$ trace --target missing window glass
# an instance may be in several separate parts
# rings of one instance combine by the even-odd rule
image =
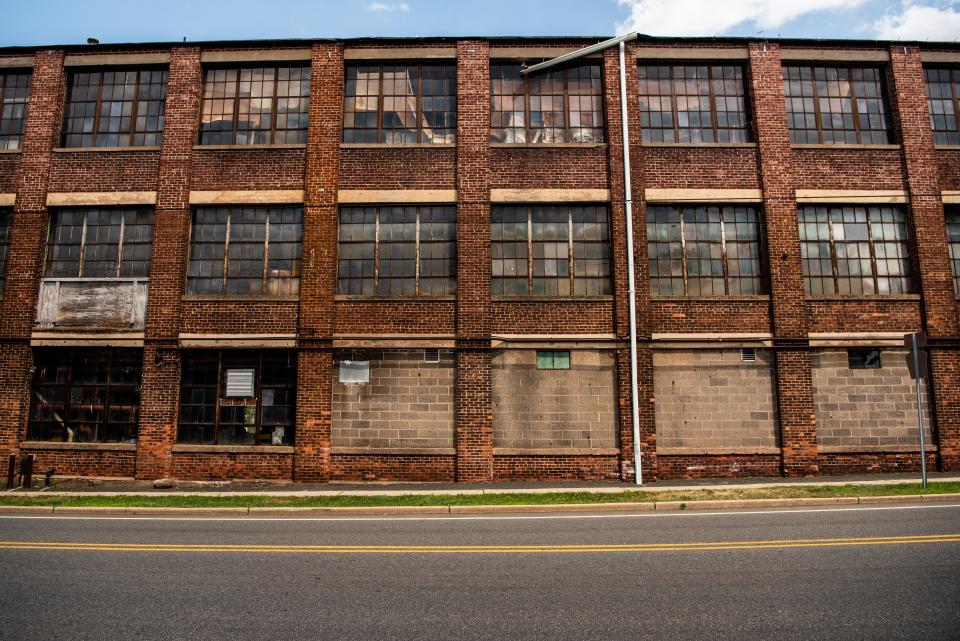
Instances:
[[[848,349],[848,365],[850,369],[881,369],[881,361],[880,350],[876,349]]]

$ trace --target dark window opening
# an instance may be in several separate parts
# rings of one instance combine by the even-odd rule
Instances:
[[[29,99],[31,83],[31,73],[11,73],[9,74],[0,74],[0,150],[15,150],[20,149],[25,129],[27,104]]]
[[[79,71],[69,75],[63,137],[63,146],[68,147],[103,147],[156,146],[161,144],[164,121],[164,114],[168,75],[167,70],[149,70]]]
[[[934,142],[938,145],[960,145],[960,126],[957,121],[960,116],[960,69],[928,68],[925,72],[925,76],[930,120],[934,135]]]
[[[874,349],[847,349],[848,359],[848,367],[851,369],[881,369],[881,354],[880,350]]]
[[[151,254],[153,212],[149,210],[113,209],[69,209],[52,212],[48,241],[45,278],[75,278],[98,279],[125,278],[146,278],[149,274]]]

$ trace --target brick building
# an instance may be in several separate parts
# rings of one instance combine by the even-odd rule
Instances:
[[[71,475],[141,478],[476,481],[634,478],[629,374],[626,228],[618,54],[615,48],[541,74],[520,75],[521,64],[553,58],[597,39],[428,38],[106,45],[0,49],[0,242],[3,322],[0,326],[0,454],[35,455],[39,470]],[[902,334],[923,330],[930,336],[929,385],[924,388],[931,468],[960,471],[960,132],[960,46],[950,43],[640,38],[627,46],[626,80],[637,279],[639,419],[645,478],[910,471],[920,465],[914,391],[904,360]]]

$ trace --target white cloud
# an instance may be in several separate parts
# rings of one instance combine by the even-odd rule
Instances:
[[[862,4],[864,0],[618,0],[618,4],[629,7],[630,15],[625,21],[615,25],[618,33],[638,32],[650,35],[675,36],[707,36],[718,35],[745,23],[752,23],[765,30],[776,28],[801,16],[815,11],[850,9]]]
[[[904,1],[901,6],[901,14],[887,14],[873,23],[877,38],[885,39],[948,41],[954,41],[960,38],[960,12],[951,7],[960,5],[958,2],[949,2],[949,6],[926,6]]]
[[[374,1],[364,9],[373,12],[410,12],[410,6],[406,3],[400,3],[390,4]]]

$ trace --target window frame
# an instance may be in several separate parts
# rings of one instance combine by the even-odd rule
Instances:
[[[209,366],[214,362],[217,369],[215,385],[194,382],[188,385],[186,377],[181,376],[177,409],[177,426],[175,444],[211,447],[273,447],[294,446],[297,423],[297,356],[295,350],[272,349],[253,350],[222,349],[218,350],[194,350],[184,354],[184,365],[198,367]],[[271,357],[275,358],[274,367],[281,361],[285,354],[288,365],[287,378],[283,386],[267,385],[268,389],[286,389],[288,403],[281,406],[289,408],[289,422],[284,425],[284,443],[272,444],[273,432],[277,424],[268,425],[274,429],[266,430],[263,421],[263,374],[266,360]],[[238,432],[241,425],[222,420],[221,413],[223,407],[253,407],[255,416],[253,437],[254,443],[220,443],[220,432],[223,425]],[[215,390],[212,423],[183,420],[185,408],[208,407],[205,403],[184,403],[187,389]],[[230,397],[226,396],[227,370],[255,369],[254,392],[253,397]],[[200,442],[181,438],[182,429],[200,431]],[[213,443],[204,442],[203,429],[212,429]]]
[[[337,240],[337,297],[389,299],[417,298],[434,300],[455,297],[457,292],[457,227],[458,223],[456,205],[437,203],[426,204],[348,205],[338,207]],[[416,209],[414,249],[414,294],[396,294],[382,293],[378,291],[381,280],[381,256],[382,244],[395,244],[408,243],[412,241],[381,240],[381,217],[383,210],[393,208]],[[342,249],[344,244],[363,244],[372,242],[374,246],[373,269],[373,293],[341,293],[341,273]],[[453,245],[453,256],[454,272],[445,277],[452,280],[452,290],[441,294],[422,293],[422,245],[431,243],[448,243]],[[364,210],[375,209],[374,238],[361,240],[343,240],[342,235],[342,214],[349,210]],[[454,229],[453,237],[447,240],[439,241],[421,238],[421,209],[444,209],[445,213],[452,214]],[[357,279],[346,279],[363,281],[368,279],[361,277]]]
[[[763,208],[758,204],[691,203],[684,205],[665,203],[647,205],[647,243],[648,279],[651,285],[651,297],[656,298],[685,298],[744,297],[769,296],[769,290]],[[686,225],[695,223],[685,223],[684,210],[715,207],[719,209],[720,240],[721,256],[723,271],[724,292],[707,294],[699,293],[691,294],[687,247],[688,240],[685,231]],[[655,280],[652,271],[649,247],[653,244],[671,244],[671,241],[652,241],[648,225],[657,224],[650,221],[651,211],[657,209],[676,210],[679,215],[679,225],[681,252],[680,257],[684,292],[681,294],[654,292],[653,287]],[[730,259],[728,249],[727,223],[724,219],[724,210],[742,208],[753,212],[757,229],[756,239],[758,267],[756,277],[758,285],[756,294],[731,293]],[[736,244],[745,244],[739,241],[729,241]],[[734,277],[733,280],[748,280]]]
[[[947,232],[948,258],[951,261],[955,295],[960,298],[960,208],[952,207],[945,207],[945,220]]]
[[[917,293],[916,272],[914,268],[914,256],[910,249],[911,245],[908,214],[904,207],[884,205],[856,204],[831,204],[829,205],[800,205],[797,212],[798,230],[805,224],[818,224],[817,221],[809,221],[802,218],[805,209],[815,214],[817,209],[825,209],[827,214],[828,235],[826,239],[803,239],[802,230],[800,236],[801,256],[801,275],[803,279],[805,295],[809,297],[831,296],[876,297],[912,295]],[[866,227],[867,237],[866,241],[844,240],[838,241],[845,245],[861,242],[867,242],[868,246],[871,270],[870,277],[874,287],[874,292],[840,292],[841,276],[839,266],[841,260],[854,260],[847,257],[838,260],[836,235],[834,229],[833,211],[839,210],[863,208],[867,215]],[[808,273],[808,261],[822,260],[822,257],[811,258],[803,256],[803,247],[808,244],[813,245],[828,242],[830,249],[832,292],[812,293],[811,278],[824,279],[825,275],[813,275]],[[871,210],[889,209],[900,213],[903,217],[902,223],[906,230],[906,235],[902,240],[892,241],[883,239],[874,240],[873,222],[870,218]],[[905,253],[903,258],[908,271],[899,275],[880,274],[878,270],[876,244],[896,242]],[[903,292],[879,292],[879,278],[887,278],[891,280],[905,280],[907,286]],[[863,281],[867,274],[859,274],[859,280]],[[843,277],[852,280],[856,276],[851,274]]]
[[[140,392],[143,374],[143,350],[124,348],[101,349],[97,348],[41,348],[42,359],[34,356],[44,367],[36,367],[31,382],[31,399],[28,422],[28,440],[45,442],[132,443],[138,441],[141,396]],[[55,410],[51,410],[50,419],[43,421],[35,420],[34,413],[38,406],[62,407],[63,412],[62,431],[70,430],[69,423],[87,423],[91,421],[68,421],[73,406],[99,406],[102,410],[103,422],[97,423],[101,437],[93,440],[58,440],[50,438],[40,438],[35,430],[40,429],[51,430],[55,428]],[[77,383],[77,365],[83,358],[94,358],[93,368],[105,361],[108,379],[102,383]],[[62,383],[38,383],[38,378],[49,362],[61,363],[65,360],[68,366],[67,379]],[[78,388],[103,388],[103,403],[72,402],[72,391]],[[136,383],[113,383],[113,373],[117,365],[136,368],[138,377]],[[63,402],[40,402],[38,388],[60,388],[63,392]],[[120,440],[108,440],[107,436],[111,423],[133,427],[132,436],[128,435]],[[135,395],[134,405],[113,405],[114,392],[125,390]],[[132,421],[110,421],[112,410],[123,406],[132,411]]]
[[[495,111],[493,107],[494,96],[493,87],[494,78],[493,73],[494,67],[522,66],[524,62],[516,60],[490,59],[488,73],[490,108],[489,141],[493,144],[547,145],[553,144],[574,145],[587,145],[606,144],[608,140],[607,127],[607,117],[605,111],[605,86],[602,60],[588,58],[586,62],[576,62],[562,65],[552,72],[563,72],[563,107],[564,111],[563,142],[531,141],[536,133],[544,128],[532,128],[531,111],[530,74],[521,74],[520,79],[523,84],[524,112],[524,130],[525,141],[520,143],[497,140],[494,136],[493,115]],[[570,98],[568,72],[575,68],[596,66],[599,70],[600,91],[596,94],[600,101],[600,115],[603,122],[598,126],[573,128],[570,124]],[[601,133],[600,139],[588,141],[570,140],[573,129],[599,129]],[[574,94],[591,96],[594,94]],[[521,94],[509,94],[517,97]],[[512,127],[509,129],[519,129],[519,127]]]
[[[943,65],[923,65],[928,111],[935,146],[952,147],[960,144],[960,67]],[[951,73],[951,80],[947,83],[950,88],[950,101],[953,106],[956,128],[952,130],[939,130],[934,127],[934,116],[931,106],[931,101],[935,99],[930,94],[930,85],[928,71],[947,71]],[[947,142],[939,144],[936,140],[938,134],[952,135],[959,140],[955,143]],[[955,82],[952,78],[954,75],[958,78]],[[936,100],[947,100],[945,97]]]
[[[572,369],[572,355],[571,350],[536,350],[536,370],[547,371],[569,370]]]
[[[169,69],[163,66],[147,65],[146,66],[88,67],[70,68],[66,80],[64,99],[64,109],[60,139],[61,147],[68,149],[102,148],[123,147],[121,148],[157,147],[161,146],[165,124],[165,105],[169,89]],[[130,128],[128,132],[117,132],[118,138],[127,137],[127,143],[114,145],[98,144],[98,137],[111,134],[111,132],[99,132],[104,87],[103,76],[108,73],[126,73],[135,71],[136,77],[133,87],[133,98],[129,101],[131,105]],[[141,102],[153,102],[149,100],[141,100],[139,93],[141,82],[141,75],[145,72],[160,72],[164,74],[162,96],[159,100],[158,129],[154,131],[139,131],[135,128]],[[71,102],[71,92],[74,80],[78,74],[99,74],[97,97],[95,101],[88,100]],[[94,102],[94,109],[92,130],[89,134],[83,131],[71,132],[68,128],[68,123],[72,120],[69,114],[71,104],[80,104]],[[145,134],[156,134],[158,140],[153,144],[134,144],[134,137]],[[82,138],[88,135],[92,137],[90,144],[68,145],[68,136],[78,136]],[[128,102],[108,100],[105,102]]]
[[[299,300],[302,281],[304,209],[303,205],[227,205],[225,206],[196,206],[192,208],[186,277],[184,293],[187,297],[204,298],[257,299],[278,300]],[[259,281],[262,285],[260,293],[229,293],[230,269],[231,220],[234,212],[248,210],[262,210],[265,214],[262,264]],[[287,209],[299,214],[300,235],[297,241],[274,241],[277,243],[297,245],[296,258],[284,259],[294,262],[297,274],[286,277],[269,277],[270,249],[270,215],[274,212],[283,213]],[[194,252],[196,247],[206,245],[223,247],[223,257],[219,259],[222,265],[220,280],[222,285],[219,293],[197,292],[190,291],[192,280],[214,280],[213,277],[190,276],[191,266],[195,262],[208,261],[201,257],[195,259]],[[202,211],[209,212],[225,211],[227,216],[224,226],[224,240],[220,241],[196,240],[197,214]],[[296,294],[288,293],[271,294],[266,292],[268,285],[272,281],[296,281]],[[260,246],[259,242],[233,240],[238,244]],[[250,277],[233,277],[244,280],[258,280]],[[277,225],[297,224],[298,223],[273,223]],[[216,265],[216,259],[210,262]]]
[[[522,244],[517,240],[494,240],[491,233],[491,295],[496,298],[549,299],[553,298],[586,299],[597,297],[608,297],[613,295],[613,260],[611,208],[605,203],[499,203],[491,207],[490,214],[491,226],[498,223],[493,222],[494,210],[501,208],[526,210],[526,238],[523,244],[526,248],[526,293],[506,292],[494,292],[494,282],[499,278],[520,281],[519,277],[499,277],[492,274],[493,261],[498,260],[493,254],[493,245],[497,243],[512,244]],[[550,243],[550,240],[535,240],[534,235],[533,210],[537,208],[566,210],[567,280],[569,284],[569,293],[550,293],[540,294],[534,293],[534,282],[536,278],[534,264],[536,259],[534,247],[537,242]],[[607,247],[606,265],[608,273],[607,277],[582,276],[578,279],[576,272],[576,252],[575,247],[573,214],[576,207],[604,210],[605,216],[606,239],[597,240],[583,240],[578,242],[603,244]],[[600,280],[603,292],[599,294],[576,294],[576,280]]]
[[[810,96],[800,95],[788,95],[784,87],[785,104],[787,119],[787,127],[791,146],[806,145],[826,145],[831,146],[846,145],[865,146],[897,144],[895,133],[895,125],[889,97],[890,93],[889,65],[874,64],[799,62],[788,61],[781,65],[781,76],[784,83],[790,82],[785,71],[789,68],[809,69],[811,73],[811,84],[813,91]],[[884,132],[886,139],[885,143],[863,142],[860,121],[861,115],[858,108],[857,101],[862,98],[857,94],[855,81],[850,81],[851,91],[850,99],[852,120],[857,142],[824,142],[824,131],[849,131],[844,129],[838,130],[824,129],[822,112],[820,104],[821,98],[817,90],[817,81],[815,72],[816,68],[856,70],[874,70],[878,72],[879,88],[879,100],[884,110],[882,114],[886,119],[888,127],[884,130],[865,130],[871,132]],[[798,98],[802,99],[810,97],[813,101],[814,111],[818,141],[814,143],[806,142],[795,142],[793,138],[794,130],[791,125],[791,117],[790,100]],[[803,132],[812,131],[808,129],[799,129]]]
[[[342,126],[341,143],[347,145],[373,145],[400,146],[412,144],[428,146],[441,145],[455,145],[457,136],[457,66],[455,62],[429,62],[413,59],[399,59],[397,60],[360,60],[344,65],[344,85],[343,122],[346,122],[347,108],[347,98],[357,99],[358,95],[349,95],[346,91],[347,72],[350,68],[378,67],[377,122],[375,129]],[[417,125],[415,132],[417,141],[410,143],[400,143],[384,142],[383,137],[388,130],[384,130],[384,67],[415,67],[418,71],[418,82],[414,96],[416,101]],[[426,141],[422,140],[423,130],[423,83],[424,79],[423,68],[437,68],[446,67],[453,70],[453,92],[446,97],[452,99],[453,118],[452,131],[453,140],[441,142]],[[376,133],[376,142],[346,141],[347,131],[354,132],[372,131]],[[437,97],[431,94],[426,97]],[[403,127],[397,131],[404,131]]]
[[[51,281],[78,280],[121,281],[148,281],[150,277],[150,265],[153,253],[155,209],[146,207],[69,207],[52,209],[50,213],[51,217],[47,236],[43,274],[40,280]],[[88,242],[88,230],[91,226],[89,220],[91,213],[116,212],[122,214],[117,245],[116,267],[112,276],[89,276],[84,274],[87,249],[91,246],[107,244]],[[79,248],[76,264],[76,274],[67,276],[51,273],[51,265],[54,260],[51,250],[55,247],[75,245],[72,243],[55,242],[53,236],[59,225],[60,216],[65,213],[83,213],[83,218],[80,242],[76,244]],[[149,242],[126,242],[126,214],[148,214],[150,234]],[[146,258],[136,262],[145,262],[146,268],[144,274],[123,275],[124,257],[124,249],[132,245],[149,245],[149,251]],[[57,217],[55,223],[53,217]]]
[[[10,242],[10,237],[13,225],[13,214],[12,209],[0,208],[0,297],[3,294],[6,282],[6,271],[9,254]]]
[[[668,67],[670,71],[670,82],[671,116],[673,120],[673,129],[674,141],[656,141],[647,139],[647,133],[651,128],[641,127],[642,144],[661,145],[748,145],[755,144],[754,122],[751,107],[752,101],[747,82],[748,78],[748,65],[744,62],[739,62],[732,60],[704,60],[685,60],[663,61],[656,65],[654,60],[638,60],[636,68],[645,67]],[[677,80],[674,74],[674,69],[680,67],[706,67],[711,119],[711,128],[714,138],[713,142],[699,141],[680,141],[680,131],[677,104],[678,95],[676,90]],[[743,106],[743,127],[738,129],[727,127],[722,129],[743,132],[744,140],[738,141],[720,141],[718,135],[721,130],[718,124],[717,95],[714,86],[713,71],[715,67],[731,67],[740,69]],[[643,94],[638,91],[638,97],[649,96],[654,94]],[[690,131],[696,128],[685,127]],[[666,130],[662,126],[657,130]],[[643,113],[642,108],[639,113]]]
[[[196,142],[197,146],[206,147],[234,146],[242,148],[259,145],[306,146],[309,127],[309,118],[312,93],[312,65],[307,61],[285,61],[287,62],[239,64],[217,64],[203,65],[200,91],[199,118]],[[240,94],[241,75],[244,70],[274,70],[273,87],[271,95],[270,129],[252,129],[248,132],[264,131],[269,132],[270,142],[255,142],[252,134],[250,142],[237,142],[239,127],[240,103],[243,98]],[[285,68],[307,70],[305,75],[309,90],[305,96],[301,95],[299,99],[306,99],[306,110],[297,114],[307,117],[303,129],[277,129],[278,101],[277,91],[279,80],[279,70]],[[233,104],[231,116],[230,142],[204,142],[204,134],[224,134],[228,130],[204,130],[204,109],[208,100],[230,100]],[[234,91],[229,97],[219,98],[208,96],[208,73],[231,70],[237,71],[237,77],[234,83]],[[277,132],[302,131],[303,142],[288,142],[276,143]]]
[[[848,369],[855,369],[859,370],[863,369],[870,370],[876,369],[878,370],[883,368],[882,359],[882,350],[878,348],[847,348]],[[872,360],[874,354],[876,354],[876,360]]]
[[[15,134],[0,134],[0,150],[11,151],[18,151],[22,149],[23,139],[25,131],[32,88],[32,68],[12,68],[0,71],[0,125],[9,122],[16,122],[14,118],[2,119],[2,110],[5,105],[23,104],[23,116],[20,120],[19,132]],[[8,101],[9,78],[26,76],[26,91],[22,102],[14,99]],[[8,143],[16,141],[16,145],[12,146]]]

